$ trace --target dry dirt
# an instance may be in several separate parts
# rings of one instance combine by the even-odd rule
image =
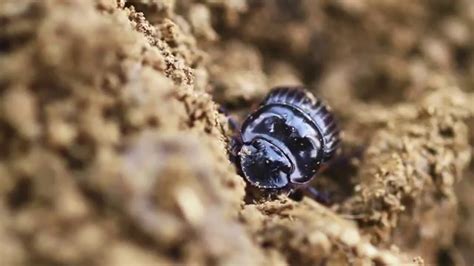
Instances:
[[[0,0],[0,265],[386,265],[474,265],[474,165],[471,161],[474,126],[474,6],[473,0],[374,1],[278,0],[274,1],[240,0]],[[326,207],[306,197],[296,202],[283,194],[273,199],[246,196],[246,185],[227,158],[226,143],[231,133],[226,117],[217,111],[221,105],[241,120],[274,85],[304,85],[331,105],[343,128],[343,144],[337,160],[312,184],[330,195],[331,203]]]

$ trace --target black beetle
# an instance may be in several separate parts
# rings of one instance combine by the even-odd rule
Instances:
[[[291,191],[305,186],[316,174],[322,165],[334,155],[340,140],[338,126],[329,108],[302,87],[278,87],[273,89],[260,105],[258,109],[248,116],[243,123],[239,133],[234,136],[230,144],[230,157],[237,167],[240,173],[250,185],[262,189],[286,190]]]

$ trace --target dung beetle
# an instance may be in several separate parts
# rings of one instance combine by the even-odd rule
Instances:
[[[256,110],[245,119],[238,133],[231,140],[229,150],[231,161],[235,163],[239,172],[251,186],[266,190],[280,190],[293,191],[300,188],[309,188],[311,193],[318,193],[314,189],[306,186],[315,176],[323,164],[333,157],[340,141],[339,130],[335,119],[327,106],[302,87],[277,87],[272,90]]]

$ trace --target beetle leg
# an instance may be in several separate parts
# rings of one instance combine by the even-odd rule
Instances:
[[[234,132],[238,131],[240,127],[240,125],[236,118],[230,115],[228,117],[228,121],[230,129]]]
[[[294,184],[290,187],[289,187],[287,192],[289,197],[293,199],[298,201],[302,199],[303,196],[307,196],[320,203],[324,205],[329,205],[330,201],[330,197],[329,197],[328,193],[322,192],[313,187],[308,184],[306,184],[294,185]]]
[[[236,134],[238,135],[233,136],[230,138],[229,147],[228,154],[229,152],[229,157],[230,161],[236,165],[238,165],[239,161],[238,158],[238,154],[243,144],[242,140],[241,139],[240,134]]]
[[[344,153],[340,151],[340,153],[336,157],[325,163],[321,166],[319,173],[325,172],[326,173],[331,173],[336,171],[340,169],[346,169],[352,166],[352,160],[357,159],[355,160],[359,160],[362,159],[366,146],[360,146],[356,147],[351,150],[344,152]]]
[[[315,200],[322,204],[326,205],[330,203],[330,198],[328,194],[320,191],[311,186],[308,186],[304,188],[304,192],[307,192],[304,194],[306,194]]]
[[[236,165],[238,165],[238,153],[243,144],[240,134],[239,129],[240,131],[240,125],[236,118],[229,114],[228,110],[224,107],[219,105],[218,110],[218,111],[223,114],[227,117],[228,124],[233,136],[229,138],[228,152],[230,161]]]
[[[219,106],[217,111],[223,114],[227,117],[227,119],[229,126],[230,130],[235,133],[237,131],[240,129],[240,125],[236,118],[232,116],[226,108],[222,106]]]

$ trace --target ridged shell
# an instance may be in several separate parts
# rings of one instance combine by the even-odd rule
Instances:
[[[292,106],[292,107],[300,110],[311,119],[319,130],[323,138],[323,157],[325,161],[329,160],[334,154],[338,146],[340,140],[339,135],[340,131],[334,118],[328,107],[324,103],[317,99],[310,93],[301,87],[277,87],[271,91],[269,95],[265,98],[261,105],[279,104]]]

